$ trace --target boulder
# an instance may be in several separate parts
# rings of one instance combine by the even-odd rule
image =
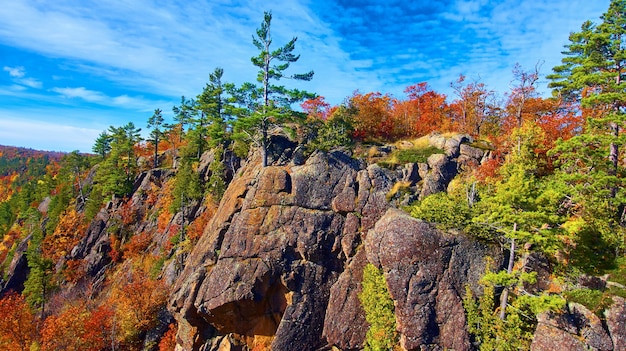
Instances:
[[[616,296],[612,296],[613,303],[606,312],[606,322],[613,344],[613,350],[626,350],[626,301],[624,298]]]
[[[457,164],[455,160],[443,154],[432,154],[427,160],[430,171],[428,173],[424,178],[423,186],[420,197],[423,198],[429,195],[443,191],[445,191],[449,183],[457,175]]]
[[[538,315],[538,325],[535,332],[531,346],[531,350],[535,351],[546,350],[592,350],[607,351],[614,350],[613,342],[603,326],[599,317],[582,305],[575,303],[569,303],[566,310],[562,313],[545,312]]]
[[[467,144],[461,144],[460,147],[460,155],[469,157],[470,158],[478,161],[482,160],[483,157],[485,153],[482,149],[471,146]]]
[[[465,286],[468,284],[479,294],[477,283],[485,269],[485,256],[495,257],[497,263],[502,262],[501,254],[496,250],[464,236],[444,233],[427,223],[415,219],[400,210],[390,209],[376,224],[373,230],[369,231],[365,241],[365,249],[368,262],[382,268],[385,276],[390,294],[395,303],[397,328],[401,335],[401,346],[407,350],[420,350],[425,346],[442,349],[472,350],[467,329],[462,299],[465,294]]]

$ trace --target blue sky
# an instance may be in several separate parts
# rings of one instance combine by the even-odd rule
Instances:
[[[462,73],[472,80],[480,80],[501,94],[507,91],[512,78],[511,72],[516,62],[529,71],[541,62],[541,74],[547,74],[562,60],[561,52],[570,32],[579,30],[585,20],[600,21],[599,17],[608,7],[611,0],[511,0],[323,1],[276,0],[270,9],[267,1],[187,0],[10,0],[0,7],[0,144],[61,151],[89,151],[97,135],[111,125],[119,126],[131,121],[145,130],[146,121],[156,108],[162,109],[167,120],[172,119],[171,107],[180,102],[180,96],[194,97],[200,93],[214,67],[224,67],[224,80],[238,84],[256,79],[256,71],[249,59],[257,53],[251,42],[252,35],[261,23],[264,9],[273,11],[272,36],[277,47],[297,35],[296,50],[302,57],[291,69],[292,74],[315,70],[314,80],[293,86],[317,93],[333,104],[340,103],[355,90],[363,92],[378,91],[400,97],[405,87],[424,81],[437,91],[451,95],[449,84]]]

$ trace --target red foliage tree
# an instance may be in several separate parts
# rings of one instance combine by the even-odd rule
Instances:
[[[307,114],[310,118],[311,117],[323,120],[327,120],[330,115],[332,111],[331,105],[325,101],[323,96],[319,96],[314,99],[310,99],[303,102],[301,105],[303,112]]]
[[[113,312],[108,306],[102,306],[92,311],[87,308],[87,304],[80,303],[67,306],[60,314],[50,316],[45,320],[42,332],[42,351],[58,351],[62,350],[75,351],[97,351],[106,349],[111,339],[113,330],[112,329]]]
[[[29,350],[33,341],[36,341],[37,337],[35,318],[24,298],[20,295],[16,293],[9,293],[0,300],[0,349],[7,350],[16,350],[25,351]]]

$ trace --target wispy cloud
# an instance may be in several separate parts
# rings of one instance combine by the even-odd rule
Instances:
[[[7,72],[14,82],[18,84],[13,86],[12,90],[24,90],[24,87],[28,87],[36,89],[41,89],[43,85],[42,82],[34,78],[29,77],[25,77],[26,73],[25,68],[21,66],[15,67],[4,66],[3,69],[6,73]]]
[[[80,99],[90,103],[106,106],[123,107],[123,108],[144,111],[151,111],[157,106],[168,105],[169,101],[159,100],[147,99],[140,96],[136,97],[125,95],[113,96],[109,96],[102,92],[88,89],[84,87],[64,87],[66,88],[55,87],[50,90],[67,99]]]
[[[11,77],[16,78],[20,78],[24,76],[25,74],[25,72],[24,67],[12,67],[4,66],[3,69],[3,71],[8,72]]]
[[[100,132],[100,130],[48,122],[40,121],[26,120],[22,118],[8,117],[4,115],[0,115],[0,123],[3,127],[0,130],[0,137],[1,143],[5,145],[26,146],[37,149],[45,150],[64,151],[80,150],[82,152],[90,152],[93,142]],[[29,133],[23,133],[26,129]]]

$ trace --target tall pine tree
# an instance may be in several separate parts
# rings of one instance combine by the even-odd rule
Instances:
[[[159,142],[163,136],[163,132],[161,129],[162,125],[163,127],[164,119],[162,116],[162,111],[156,108],[153,114],[148,120],[147,125],[148,128],[152,128],[150,132],[150,140],[154,145],[154,168],[158,168],[158,148]]]
[[[619,160],[623,157],[625,144],[624,127],[626,120],[626,85],[624,79],[626,72],[626,15],[626,0],[612,0],[606,13],[601,16],[602,22],[598,25],[588,21],[583,24],[580,32],[572,33],[562,60],[563,64],[554,68],[554,74],[547,77],[553,80],[550,84],[555,93],[567,100],[580,103],[586,124],[581,134],[567,141],[559,143],[555,151],[560,161],[560,175],[565,183],[570,186],[569,195],[577,206],[572,206],[573,214],[584,223],[581,231],[592,232],[611,247],[616,249],[624,247],[626,210],[626,198],[624,192],[624,163]]]
[[[285,71],[290,67],[291,63],[297,62],[300,56],[293,53],[297,37],[292,38],[288,43],[274,50],[272,45],[271,24],[272,16],[271,12],[265,12],[263,21],[253,37],[253,44],[260,51],[259,55],[251,58],[252,63],[259,68],[257,82],[261,85],[245,84],[242,88],[247,91],[245,104],[253,108],[252,113],[240,116],[235,123],[236,132],[235,137],[249,141],[261,149],[263,166],[268,166],[268,149],[270,145],[270,134],[274,128],[283,128],[287,122],[297,115],[291,108],[291,104],[301,101],[308,98],[313,98],[314,94],[274,84],[284,78],[305,81],[311,80],[313,76],[313,71],[302,74],[287,75]]]

